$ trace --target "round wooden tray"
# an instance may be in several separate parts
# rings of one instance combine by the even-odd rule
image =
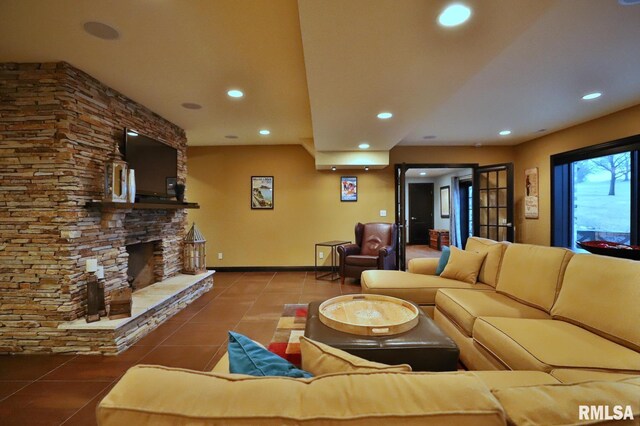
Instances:
[[[322,323],[336,330],[353,334],[371,336],[382,336],[398,334],[408,331],[417,325],[419,312],[416,306],[404,300],[388,296],[369,294],[362,295],[346,295],[333,298],[322,303],[319,308],[319,318]]]

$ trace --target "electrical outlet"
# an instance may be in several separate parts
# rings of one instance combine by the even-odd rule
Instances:
[[[380,213],[380,217],[386,217],[387,215],[387,211],[385,210],[380,210],[379,215]]]
[[[218,254],[218,260],[222,260],[223,258],[223,254],[224,253],[220,252]]]
[[[324,259],[324,254],[323,252],[319,252],[318,255],[318,256],[320,259]]]

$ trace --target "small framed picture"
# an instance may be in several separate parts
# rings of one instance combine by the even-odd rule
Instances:
[[[358,197],[357,190],[357,176],[341,176],[340,199],[343,202],[356,202]]]
[[[450,186],[444,186],[440,188],[440,214],[441,218],[450,218]]]
[[[175,177],[167,177],[166,180],[166,192],[168,196],[174,196],[176,195],[175,190],[175,186],[177,182],[177,178]]]
[[[273,203],[274,197],[274,176],[251,176],[251,209],[273,209],[274,205]]]

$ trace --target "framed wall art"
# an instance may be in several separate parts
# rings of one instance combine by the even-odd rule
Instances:
[[[450,186],[444,186],[440,188],[440,214],[441,218],[450,218]]]
[[[343,202],[356,202],[358,197],[357,190],[357,176],[341,176],[340,195],[340,200]]]
[[[530,219],[539,219],[539,200],[538,177],[538,168],[525,169],[525,218]]]
[[[273,209],[274,205],[274,176],[251,176],[251,209]]]

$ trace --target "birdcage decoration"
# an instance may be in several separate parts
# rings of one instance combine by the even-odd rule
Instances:
[[[200,231],[194,223],[184,239],[184,249],[183,256],[184,268],[183,272],[186,274],[196,275],[206,272],[206,240]]]

